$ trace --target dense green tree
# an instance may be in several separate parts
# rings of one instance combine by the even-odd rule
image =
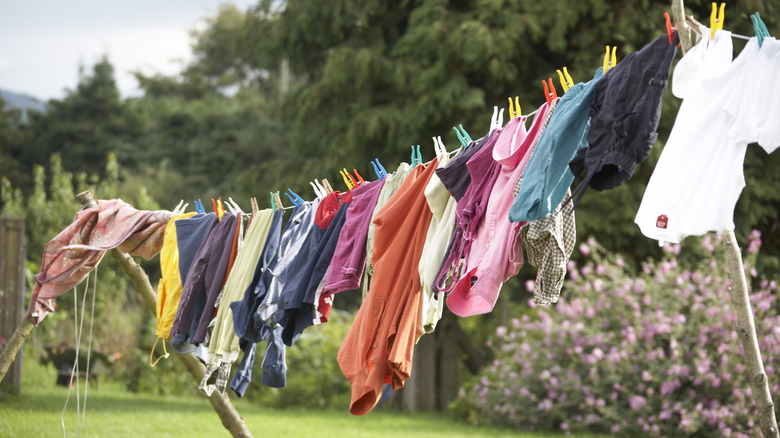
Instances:
[[[30,133],[30,141],[24,148],[23,161],[29,168],[34,164],[46,165],[53,154],[59,154],[62,159],[63,167],[69,171],[76,172],[101,173],[105,167],[108,154],[116,151],[123,142],[137,135],[138,122],[126,110],[120,97],[114,78],[114,67],[106,57],[92,67],[90,75],[82,71],[79,82],[75,90],[68,90],[66,97],[61,100],[54,99],[48,102],[48,110],[44,113],[32,114],[27,128]]]

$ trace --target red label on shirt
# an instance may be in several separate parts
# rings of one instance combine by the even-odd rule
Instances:
[[[659,215],[656,222],[656,227],[666,229],[668,223],[668,219],[666,215]]]

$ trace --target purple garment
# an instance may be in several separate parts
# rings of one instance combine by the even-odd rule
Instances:
[[[452,290],[454,284],[446,284],[449,277],[456,276],[463,258],[467,256],[472,242],[476,237],[478,228],[484,216],[492,188],[501,170],[501,166],[493,158],[493,149],[498,138],[500,132],[496,131],[479,151],[478,150],[466,164],[471,178],[471,183],[457,205],[456,210],[456,228],[452,238],[450,248],[442,262],[434,287],[434,292]],[[511,123],[517,123],[514,118],[504,129],[510,128]]]
[[[491,137],[496,136],[500,133],[500,130],[493,130],[481,139],[470,143],[454,157],[444,167],[436,169],[436,174],[442,183],[454,198],[458,201],[462,199],[471,183],[471,178],[467,166],[468,161],[486,144],[490,141]]]
[[[331,294],[359,288],[365,266],[367,255],[366,246],[367,234],[373,213],[385,180],[383,179],[362,184],[352,190],[352,201],[346,213],[346,218],[334,253],[324,283],[323,294]]]
[[[196,254],[185,282],[176,316],[171,331],[172,335],[182,334],[190,336],[190,343],[194,344],[203,342],[208,325],[212,318],[214,306],[225,277],[233,244],[233,237],[236,231],[237,221],[236,215],[229,213],[224,213],[222,220],[213,227]]]

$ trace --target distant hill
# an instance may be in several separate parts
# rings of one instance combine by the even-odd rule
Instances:
[[[46,112],[46,102],[37,99],[28,95],[8,91],[0,89],[0,96],[5,103],[5,107],[18,109],[22,111],[22,118],[25,122],[27,119],[27,112],[29,111]]]

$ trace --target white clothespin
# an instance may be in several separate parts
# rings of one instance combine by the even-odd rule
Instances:
[[[232,203],[232,212],[235,213],[243,212],[243,211],[239,205],[230,197],[228,197],[229,203],[226,203],[230,209]]]
[[[316,179],[315,180],[310,182],[310,184],[315,192],[315,196],[320,200],[324,198],[327,194],[325,190]]]
[[[180,200],[180,201],[173,211],[171,212],[174,214],[179,214],[185,211],[188,205],[188,203],[186,204],[185,205],[183,200]]]

